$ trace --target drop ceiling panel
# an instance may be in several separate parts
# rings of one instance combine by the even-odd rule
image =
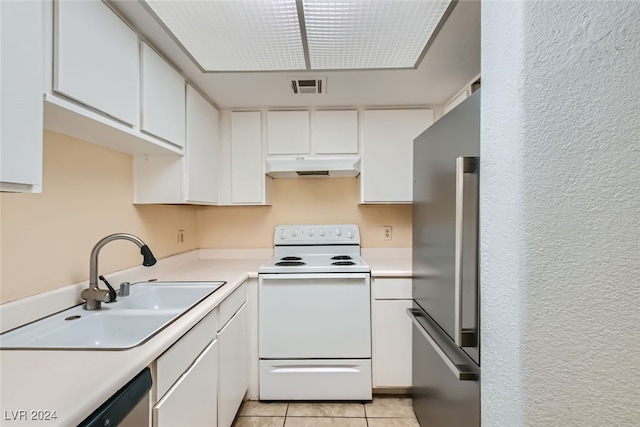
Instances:
[[[145,0],[151,9],[200,66],[205,71],[258,71],[281,70],[302,70],[306,69],[298,16],[295,0],[176,1],[158,0]]]
[[[233,72],[203,73],[184,49],[149,10],[148,5],[142,1],[120,0],[105,0],[119,13],[168,59],[220,109],[297,108],[352,108],[362,106],[442,106],[480,74],[480,0],[458,1],[417,68],[394,70],[339,70],[327,72]],[[324,95],[296,95],[291,92],[291,77],[309,78],[327,76],[329,90]]]
[[[417,66],[423,52],[446,12],[452,0],[221,0],[197,1],[145,0],[149,7],[203,70],[216,72],[235,71],[332,70],[413,68]]]
[[[388,68],[411,68],[417,66],[421,54],[448,7],[451,1],[397,0],[343,0],[337,1],[315,0],[303,0],[307,39],[308,43],[311,69],[365,69]]]

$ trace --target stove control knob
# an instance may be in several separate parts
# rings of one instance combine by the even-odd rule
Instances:
[[[347,236],[349,239],[353,239],[354,237],[354,236],[353,232],[349,231],[347,234]]]
[[[280,233],[280,239],[283,240],[286,238],[286,234],[284,231]]]
[[[327,233],[326,232],[324,229],[321,229],[319,232],[320,235],[323,236]]]
[[[296,237],[298,234],[298,230],[296,229],[294,229],[291,234],[292,234],[293,237]]]
[[[315,232],[313,229],[309,229],[308,234],[310,236],[314,236]]]
[[[336,229],[335,233],[337,236],[341,236],[342,234],[342,233],[341,229]]]

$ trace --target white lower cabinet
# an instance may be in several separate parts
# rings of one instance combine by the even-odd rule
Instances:
[[[154,407],[154,427],[174,427],[178,426],[203,427],[209,427],[216,426],[217,418],[217,409],[216,405],[217,391],[218,346],[219,341],[215,340],[204,350],[189,369],[163,397]]]
[[[223,302],[220,307],[219,324],[224,326],[218,331],[218,340],[220,348],[220,357],[218,369],[218,416],[217,423],[218,427],[227,427],[231,426],[248,388],[249,378],[248,374],[249,368],[248,353],[249,349],[248,338],[247,284],[240,287]]]
[[[410,278],[377,278],[373,280],[374,286],[373,317],[373,388],[382,388],[411,387],[412,383],[412,323],[405,310],[412,306]]]
[[[219,343],[216,339],[217,318],[214,310],[196,325],[156,360],[151,366],[154,379],[152,394],[153,406],[153,427],[198,426],[216,427],[217,417],[218,373],[219,355]]]

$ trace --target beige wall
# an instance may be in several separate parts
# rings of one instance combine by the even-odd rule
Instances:
[[[159,258],[195,248],[197,229],[196,207],[186,206],[132,206],[133,195],[132,156],[48,131],[44,135],[44,177],[42,194],[0,193],[1,229],[0,240],[1,244],[0,303],[39,293],[87,279],[89,274],[89,254],[94,244],[104,236],[118,232],[132,233],[143,239]],[[136,246],[128,242],[117,241],[105,246],[100,257],[100,273],[106,273],[131,267],[140,263],[141,257]],[[177,229],[186,231],[186,244],[179,248],[177,242]]]
[[[272,248],[274,226],[279,223],[359,223],[364,247],[411,247],[411,206],[358,206],[359,192],[357,179],[283,179],[274,181],[271,207],[133,206],[132,159],[129,155],[56,133],[45,131],[44,136],[44,173],[42,194],[0,193],[0,303],[44,292],[87,279],[89,274],[89,254],[96,242],[104,236],[118,232],[127,232],[137,235],[147,243],[158,258],[198,248]],[[106,246],[100,254],[100,272],[104,274],[138,265],[141,259],[137,247],[129,242],[115,241]],[[383,225],[392,225],[393,241],[383,241]],[[178,247],[177,234],[178,229],[185,230],[186,241],[182,247]]]
[[[198,209],[198,246],[205,248],[237,248],[241,247],[268,248],[273,246],[273,233],[275,224],[350,223],[359,223],[363,247],[411,247],[411,205],[358,205],[359,193],[358,180],[354,178],[324,179],[276,179],[273,183],[272,206],[258,207],[202,207]],[[393,229],[393,241],[383,241],[383,225],[391,225]]]

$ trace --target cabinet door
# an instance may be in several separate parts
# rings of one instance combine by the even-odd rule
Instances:
[[[31,1],[0,1],[0,90],[1,94],[0,119],[0,173],[1,191],[14,191],[40,192],[42,179],[42,159],[43,95],[42,20],[42,3]]]
[[[126,123],[137,127],[139,121],[139,60],[138,37],[106,4],[98,0],[84,1],[60,0],[55,2],[56,8],[54,55],[54,90]]]
[[[410,387],[412,383],[412,323],[405,310],[413,305],[411,300],[375,300],[373,326],[374,339],[373,354],[373,372],[374,387]]]
[[[241,404],[248,387],[248,313],[245,302],[223,329],[217,334],[220,345],[218,406],[218,427],[230,427]]]
[[[363,131],[362,164],[361,179],[361,203],[411,203],[413,187],[413,140],[433,123],[433,111],[428,109],[414,109],[410,110],[364,110]]]
[[[141,130],[183,147],[185,140],[185,82],[180,74],[151,48],[146,43],[142,43],[141,50],[142,85],[141,98],[142,102],[141,123]]]
[[[177,426],[204,427],[216,426],[217,420],[217,408],[216,403],[217,395],[218,341],[213,341],[201,354],[190,368],[163,397],[155,406],[153,410],[153,427],[173,427]]]
[[[264,199],[265,181],[265,176],[263,168],[262,141],[262,121],[260,112],[231,112],[231,202],[243,204],[256,203],[262,203]]]
[[[218,199],[218,170],[217,166],[218,158],[218,138],[219,116],[217,110],[191,86],[187,84],[186,101],[186,182],[187,194],[186,201],[202,203],[216,203]]]
[[[358,114],[357,110],[345,110],[343,111],[316,111],[315,116],[314,124],[315,152],[318,154],[358,154]]]
[[[272,155],[287,154],[310,154],[310,144],[309,111],[269,111],[267,114],[267,134],[268,154]]]

